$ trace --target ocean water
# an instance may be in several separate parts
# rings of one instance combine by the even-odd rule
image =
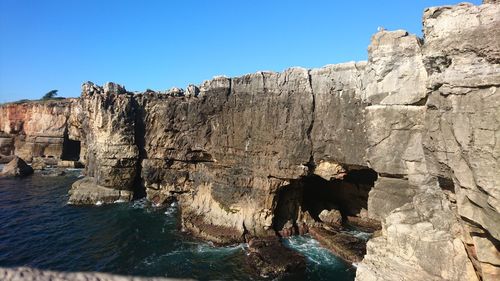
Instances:
[[[161,276],[210,280],[267,280],[254,275],[245,262],[245,244],[228,247],[215,247],[208,243],[194,239],[179,230],[179,213],[175,204],[162,208],[155,208],[144,200],[131,202],[97,206],[79,206],[67,205],[67,190],[80,174],[80,170],[70,170],[65,176],[45,177],[37,175],[22,179],[10,178],[0,178],[0,266],[24,266],[63,271],[98,271],[119,274],[147,276]],[[307,270],[303,273],[285,276],[282,280],[336,280],[340,281],[353,280],[356,272],[325,249],[319,246],[318,242],[307,236],[298,236],[284,240],[284,244],[304,254],[307,258]]]

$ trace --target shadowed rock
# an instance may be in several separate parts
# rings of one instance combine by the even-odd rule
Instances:
[[[339,232],[327,230],[326,229],[313,227],[308,232],[316,239],[325,247],[332,251],[336,255],[340,257],[346,261],[350,263],[359,263],[363,258],[366,252],[366,242],[361,239],[346,233]]]
[[[0,172],[0,176],[5,176],[24,177],[33,174],[34,171],[32,167],[26,164],[26,162],[22,159],[16,156],[9,163],[5,165],[1,173]]]
[[[286,273],[288,273],[305,270],[306,264],[305,257],[284,246],[277,237],[270,237],[266,238],[255,238],[250,240],[248,247],[249,252],[247,256],[247,259],[249,263],[256,271],[260,276],[269,277],[276,277],[281,276]]]

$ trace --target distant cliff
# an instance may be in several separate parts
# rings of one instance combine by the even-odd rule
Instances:
[[[3,133],[0,144],[3,154],[8,148],[24,158],[36,156],[64,158],[64,142],[69,140],[80,149],[79,158],[85,164],[87,177],[75,183],[70,192],[70,203],[81,204],[127,200],[144,195],[157,205],[174,199],[180,203],[183,227],[195,235],[220,243],[243,242],[250,238],[301,233],[328,221],[320,216],[322,211],[338,210],[345,222],[382,222],[382,233],[368,242],[366,254],[357,271],[357,280],[496,280],[500,277],[500,92],[500,4],[493,3],[477,6],[467,4],[430,8],[423,13],[423,40],[402,30],[377,32],[371,39],[368,61],[330,65],[317,69],[291,68],[281,73],[259,72],[235,78],[217,77],[198,86],[161,92],[130,93],[120,85],[108,83],[101,87],[88,82],[83,85],[81,99],[55,104],[8,105],[0,108],[0,122]]]
[[[15,103],[5,104],[0,106],[0,163],[5,163],[9,161],[14,154],[29,162],[40,160],[50,165],[57,165],[62,160],[78,160],[80,152],[78,143],[71,139],[68,129],[70,126],[70,118],[73,105],[77,103],[78,99],[62,99],[58,100],[37,101],[22,103]]]

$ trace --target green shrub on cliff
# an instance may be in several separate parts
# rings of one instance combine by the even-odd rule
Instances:
[[[48,92],[42,97],[42,100],[54,99],[58,94],[58,90],[52,90]]]

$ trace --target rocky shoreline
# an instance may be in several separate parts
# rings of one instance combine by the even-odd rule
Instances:
[[[90,82],[83,84],[81,98],[54,102],[4,105],[0,107],[0,159],[7,159],[15,154],[29,162],[45,165],[84,164],[86,177],[76,182],[70,190],[70,204],[110,203],[144,196],[155,204],[179,203],[183,228],[195,236],[221,244],[257,241],[253,262],[269,268],[264,245],[274,245],[276,237],[310,233],[345,260],[359,263],[356,280],[497,280],[500,276],[500,173],[500,89],[500,4],[494,0],[482,5],[462,4],[426,9],[423,18],[424,39],[401,30],[377,32],[372,38],[366,62],[352,62],[315,69],[291,68],[281,73],[259,72],[235,78],[217,77],[198,86],[191,85],[185,90],[174,88],[166,92],[146,91],[142,93],[128,92],[122,85],[107,83],[101,87]],[[377,233],[366,245],[341,232],[349,224]],[[300,269],[300,261],[287,261]]]

